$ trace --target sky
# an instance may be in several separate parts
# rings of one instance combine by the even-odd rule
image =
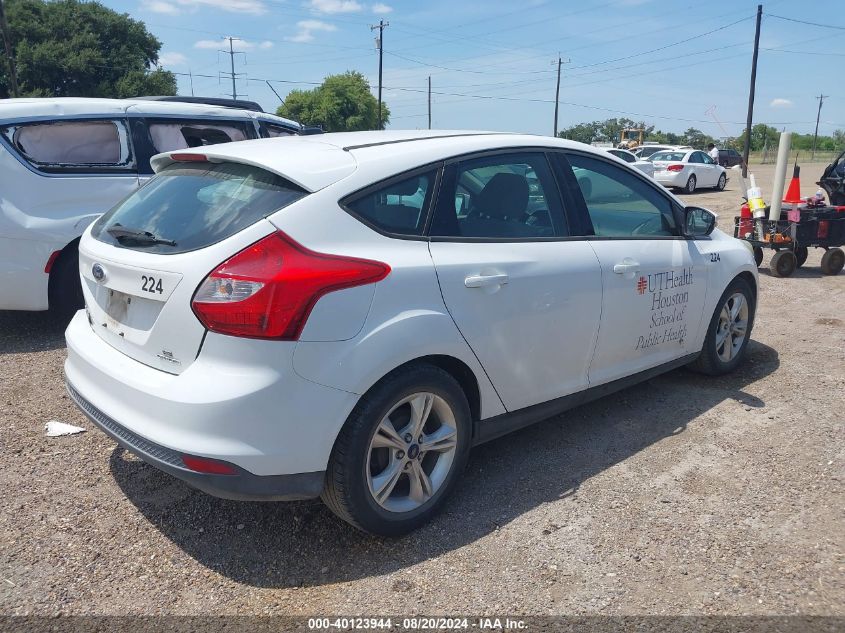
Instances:
[[[521,0],[380,0],[102,0],[107,6],[141,20],[162,42],[161,67],[177,73],[180,94],[221,97],[231,93],[230,62],[226,37],[234,37],[238,95],[258,102],[272,113],[291,89],[312,89],[328,75],[356,69],[367,77],[375,95],[378,83],[378,54],[371,26],[384,19],[383,96],[391,111],[390,129],[428,128],[427,83],[431,76],[433,129],[476,129],[552,134],[557,60],[563,59],[558,129],[581,122],[626,116],[677,133],[693,126],[717,138],[741,133],[746,117],[757,2],[745,0]],[[845,56],[845,19],[840,0],[764,0],[757,78],[754,120],[799,133],[813,133],[820,94],[825,94],[819,131],[823,135],[845,127],[845,85],[841,80]]]

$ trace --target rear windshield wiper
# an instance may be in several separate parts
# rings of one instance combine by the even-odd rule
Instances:
[[[119,224],[115,224],[106,231],[118,241],[124,240],[133,242],[140,245],[152,245],[159,244],[173,246],[177,245],[175,241],[158,237],[151,232],[140,229],[124,227]]]

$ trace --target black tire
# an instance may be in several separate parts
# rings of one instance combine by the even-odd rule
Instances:
[[[808,255],[808,247],[796,247],[794,252],[796,257],[796,267],[799,268],[803,266],[807,259]]]
[[[761,265],[764,257],[764,254],[762,248],[758,246],[754,246],[753,251],[754,259],[758,267]]]
[[[380,536],[399,536],[418,528],[439,512],[464,469],[471,445],[471,415],[466,396],[457,381],[444,370],[426,363],[402,366],[388,375],[362,396],[345,423],[336,441],[330,458],[322,500],[337,516],[363,531]],[[379,505],[370,490],[368,482],[368,453],[371,441],[382,419],[404,398],[421,391],[432,393],[443,399],[450,408],[455,420],[457,432],[457,447],[448,473],[437,491],[421,506],[406,512],[392,512]]]
[[[743,360],[752,331],[756,309],[756,296],[752,287],[744,279],[736,277],[728,286],[718,301],[717,306],[709,323],[706,337],[699,357],[689,365],[690,369],[707,375],[716,376],[732,372]],[[746,333],[741,346],[730,361],[725,362],[720,358],[717,348],[716,339],[719,329],[721,313],[727,301],[737,293],[742,293],[748,306],[748,315]]]
[[[48,289],[49,310],[59,319],[69,321],[76,312],[84,307],[84,302],[79,271],[79,257],[76,243],[72,243],[65,248],[53,264],[50,275]]]
[[[684,188],[684,193],[688,194],[692,194],[695,192],[697,184],[697,180],[694,174],[691,174]]]
[[[776,277],[788,277],[793,274],[797,267],[797,256],[790,250],[782,250],[776,252],[772,257],[769,266],[771,274]]]
[[[829,248],[823,255],[821,261],[821,270],[826,275],[836,275],[843,269],[843,265],[845,265],[845,252],[840,248]]]
[[[715,188],[718,191],[722,191],[725,189],[727,180],[726,174],[722,173],[719,178],[719,179]]]

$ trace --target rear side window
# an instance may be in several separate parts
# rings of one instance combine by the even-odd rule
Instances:
[[[411,176],[391,180],[343,202],[343,206],[355,216],[378,229],[393,234],[418,236],[422,234],[426,217],[425,211],[428,207],[433,188],[436,169]]]
[[[238,122],[211,122],[204,120],[163,120],[149,122],[149,128],[150,138],[157,153],[223,143],[246,140],[248,137],[244,125]]]
[[[121,121],[101,120],[46,122],[6,127],[2,133],[21,156],[34,166],[49,171],[65,171],[116,169],[131,167],[132,161],[125,127]]]
[[[92,229],[92,235],[99,240],[116,246],[165,254],[181,253],[205,247],[231,236],[265,217],[305,196],[307,192],[277,175],[255,167],[233,163],[177,163],[166,168],[97,221]]]

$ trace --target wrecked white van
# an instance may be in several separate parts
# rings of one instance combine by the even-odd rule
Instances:
[[[255,104],[214,99],[215,105],[192,102],[74,98],[34,98],[0,100],[0,288],[0,310],[54,310],[65,315],[83,306],[78,269],[77,245],[84,228],[151,177],[150,156],[168,151],[226,142],[311,132],[298,123],[251,109]]]

